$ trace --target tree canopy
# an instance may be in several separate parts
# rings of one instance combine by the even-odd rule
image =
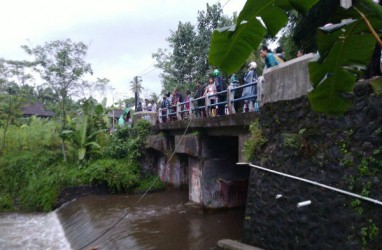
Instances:
[[[353,20],[335,26],[331,29],[322,29],[317,31],[317,46],[320,56],[319,61],[310,63],[309,68],[310,77],[314,88],[308,97],[314,110],[335,113],[344,112],[351,103],[344,97],[343,93],[351,91],[356,79],[362,76],[364,70],[369,63],[373,53],[376,37],[371,30],[373,26],[378,32],[382,32],[382,8],[371,0],[355,0],[352,7],[346,10],[342,9],[335,13],[334,20],[351,19]],[[229,73],[233,73],[241,67],[252,51],[257,49],[267,33],[274,35],[288,23],[287,13],[293,9],[301,13],[307,13],[319,0],[300,0],[278,1],[274,0],[264,1],[257,1],[247,1],[235,25],[216,30],[213,34],[209,58],[211,64]],[[338,7],[341,2],[335,1]]]
[[[44,45],[39,45],[35,47],[31,47],[27,45],[23,45],[22,48],[30,55],[34,58],[34,68],[40,75],[45,85],[49,87],[53,92],[53,96],[58,97],[60,105],[62,126],[62,131],[66,130],[66,117],[67,107],[70,97],[76,96],[79,93],[85,93],[85,89],[90,89],[93,85],[88,82],[85,77],[93,72],[90,64],[86,62],[85,58],[87,53],[87,45],[81,42],[73,42],[69,39],[64,40],[59,40],[45,43]],[[104,86],[108,83],[108,79],[98,79],[97,84],[100,86]],[[64,135],[63,138],[62,145],[64,160],[66,160],[66,156],[64,139]]]
[[[208,52],[210,47],[210,43],[213,30],[220,27],[231,24],[232,20],[223,15],[223,10],[220,3],[212,5],[206,4],[206,10],[198,12],[197,23],[195,26],[189,22],[184,23],[180,22],[176,31],[172,31],[170,37],[167,38],[170,49],[159,49],[153,56],[157,62],[155,66],[163,70],[161,75],[162,83],[164,91],[171,91],[178,87],[185,89],[191,88],[196,80],[201,80],[207,77],[211,68],[208,59]]]

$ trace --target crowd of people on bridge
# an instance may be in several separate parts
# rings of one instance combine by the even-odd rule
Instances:
[[[169,92],[163,95],[160,107],[160,111],[163,122],[166,122],[167,116],[172,120],[176,120],[176,108],[178,103],[182,103],[181,108],[184,111],[189,111],[190,107],[190,101],[194,100],[194,112],[199,117],[206,117],[206,111],[209,112],[210,116],[221,116],[227,114],[227,105],[224,103],[227,97],[227,93],[225,91],[229,85],[236,89],[240,84],[238,76],[234,74],[228,79],[224,78],[218,69],[214,69],[206,84],[204,84],[200,81],[196,81],[195,89],[191,92],[195,93],[192,97],[190,90],[187,90],[184,96],[177,87],[172,93]],[[243,85],[249,85],[234,91],[234,98],[236,99],[240,98],[241,102],[235,102],[234,107],[236,112],[250,112],[257,111],[259,106],[257,100],[258,89],[257,86],[259,79],[257,72],[256,73],[257,66],[256,62],[250,62],[243,78]],[[260,50],[260,57],[264,60],[265,68],[266,69],[276,66],[286,61],[282,48],[280,46],[273,52],[263,45]],[[305,52],[302,50],[298,50],[297,57],[302,56]],[[205,108],[206,104],[206,97],[209,98],[210,105],[208,105],[208,109]],[[187,118],[187,112],[182,112],[182,118]]]

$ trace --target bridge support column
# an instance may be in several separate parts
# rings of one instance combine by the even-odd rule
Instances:
[[[177,145],[176,153],[188,154],[189,178],[189,197],[190,201],[197,203],[206,208],[212,208],[235,207],[245,205],[249,172],[249,168],[237,167],[236,165],[238,154],[238,137],[209,137],[191,136],[190,135],[182,138],[181,142],[181,136],[175,136],[175,145]]]
[[[202,182],[201,184],[203,169],[203,160],[197,158],[191,157],[189,159],[189,200],[193,202],[198,204],[202,204]]]
[[[172,158],[168,164],[166,164],[169,157],[169,156],[165,157],[161,157],[159,161],[159,175],[162,182],[169,184],[175,187],[187,186],[188,184],[188,167],[187,156],[183,155],[179,155],[175,154]]]
[[[201,206],[208,208],[226,208],[244,206],[246,201],[249,171],[236,166],[235,161],[227,161],[227,159],[211,159],[206,161],[201,176],[201,185],[202,199]]]
[[[240,155],[241,147],[247,137],[243,136],[209,136],[191,135],[181,136],[176,135],[172,137],[156,136],[151,136],[148,141],[149,148],[162,152],[157,158],[158,173],[163,182],[177,187],[188,185],[189,191],[189,200],[205,208],[226,208],[244,206],[246,201],[247,187],[249,175],[249,167],[237,166],[236,163]],[[166,164],[174,150],[175,152],[170,161]]]

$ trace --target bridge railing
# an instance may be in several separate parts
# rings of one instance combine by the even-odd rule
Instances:
[[[188,101],[182,102],[178,102],[176,106],[172,106],[168,108],[160,108],[158,112],[158,118],[160,123],[185,119],[196,118],[201,112],[205,113],[207,117],[215,116],[212,112],[212,107],[224,106],[227,114],[235,114],[236,112],[234,105],[236,101],[237,102],[249,100],[250,104],[248,105],[254,105],[256,112],[258,109],[258,102],[252,103],[251,104],[252,100],[257,98],[257,94],[241,97],[235,98],[235,92],[241,89],[248,87],[256,86],[256,83],[250,83],[235,87],[229,85],[228,89],[218,92],[212,95],[196,98],[192,98]],[[204,105],[199,106],[197,102],[204,99]],[[213,99],[217,99],[217,101],[213,103],[210,101]]]

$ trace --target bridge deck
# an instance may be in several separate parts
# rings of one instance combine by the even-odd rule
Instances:
[[[191,123],[189,127],[191,131],[196,129],[200,130],[202,129],[216,132],[220,134],[224,132],[224,130],[229,130],[231,134],[242,134],[238,130],[244,130],[248,131],[248,126],[255,121],[255,119],[259,116],[259,112],[249,112],[245,113],[240,113],[229,115],[219,116],[215,117],[199,118],[192,119]],[[180,120],[178,121],[172,121],[164,123],[158,124],[155,129],[166,132],[178,134],[180,131],[184,131],[189,124],[190,120]]]

